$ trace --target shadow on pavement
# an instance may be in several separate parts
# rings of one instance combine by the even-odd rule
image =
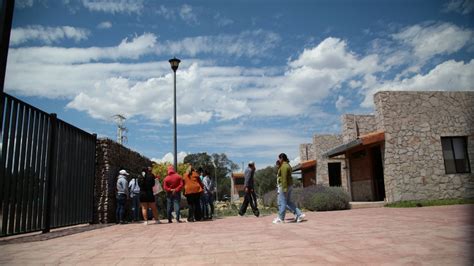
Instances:
[[[93,224],[91,225],[82,225],[70,227],[62,228],[55,229],[48,233],[44,233],[44,234],[40,232],[27,234],[28,235],[18,235],[4,238],[0,240],[0,246],[3,245],[11,244],[26,243],[30,242],[43,241],[56,238],[75,234],[89,231],[104,228],[115,224]]]

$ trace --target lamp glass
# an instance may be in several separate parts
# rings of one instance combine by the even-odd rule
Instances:
[[[175,71],[177,70],[180,62],[180,60],[176,58],[172,58],[174,59],[170,59],[169,62],[171,66],[171,68]]]

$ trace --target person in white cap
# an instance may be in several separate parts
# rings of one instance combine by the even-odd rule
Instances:
[[[127,199],[128,191],[128,183],[125,177],[129,175],[127,171],[123,169],[119,171],[119,174],[116,186],[117,191],[116,200],[117,198],[116,219],[116,223],[121,223],[121,224],[125,223],[124,218],[125,208],[125,204]]]
[[[248,164],[248,168],[245,170],[244,175],[245,181],[244,185],[244,189],[245,193],[244,200],[239,211],[239,216],[243,216],[246,212],[249,202],[255,216],[259,218],[259,211],[257,205],[257,201],[256,194],[254,190],[254,184],[255,164],[252,160]]]

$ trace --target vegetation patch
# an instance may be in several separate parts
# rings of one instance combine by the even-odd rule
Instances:
[[[304,188],[296,188],[292,190],[291,199],[298,207],[312,211],[322,211],[341,210],[350,209],[350,197],[344,189],[340,187],[330,187],[318,185]],[[268,207],[277,207],[277,193],[274,191],[270,191],[263,196],[263,204]]]
[[[474,204],[474,199],[436,199],[434,200],[418,200],[406,201],[402,201],[386,204],[385,207],[404,208],[418,207],[435,206],[451,205],[468,204]]]

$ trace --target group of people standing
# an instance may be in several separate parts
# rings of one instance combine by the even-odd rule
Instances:
[[[151,171],[151,166],[143,169],[140,177],[132,177],[128,183],[127,178],[131,175],[125,170],[120,170],[116,186],[117,194],[116,223],[126,223],[124,218],[125,214],[125,205],[128,197],[131,200],[132,221],[140,221],[140,209],[142,214],[145,224],[149,224],[148,215],[150,209],[155,222],[156,223],[160,223],[158,216],[158,212],[153,189],[156,183],[155,178]]]
[[[181,192],[186,197],[188,206],[188,214],[187,221],[192,222],[212,219],[214,212],[214,200],[213,195],[215,188],[208,171],[201,168],[197,170],[190,164],[184,176],[180,176],[171,165],[168,168],[168,175],[164,178],[162,188],[165,192],[167,202],[166,206],[168,223],[172,223],[174,217],[178,223],[182,222],[180,218],[180,214]],[[120,170],[117,182],[117,206],[116,215],[117,223],[124,223],[125,204],[128,197],[132,199],[132,206],[133,220],[138,222],[140,207],[144,219],[144,223],[148,225],[148,211],[151,210],[155,223],[160,223],[158,216],[157,206],[155,200],[156,190],[156,186],[160,185],[159,178],[153,175],[150,167],[143,170],[139,178],[132,178],[128,184],[127,177],[129,175],[126,170]],[[291,200],[292,186],[293,188],[292,170],[289,164],[289,159],[285,153],[280,153],[276,162],[277,172],[276,178],[278,197],[278,215],[273,221],[274,224],[284,223],[287,209],[294,214],[294,222],[300,222],[304,220],[305,216],[301,211]],[[247,168],[244,173],[245,180],[244,187],[244,200],[239,210],[239,216],[244,216],[249,205],[250,205],[254,215],[258,218],[260,214],[257,203],[257,196],[255,192],[254,177],[256,168],[254,162],[250,161]],[[175,211],[175,217],[171,214]]]
[[[150,167],[143,169],[140,177],[134,177],[128,183],[127,178],[129,175],[126,170],[120,170],[117,182],[117,200],[116,219],[117,223],[127,223],[124,219],[125,209],[125,205],[127,198],[131,199],[133,221],[140,221],[139,210],[141,209],[142,215],[144,220],[144,224],[150,224],[147,216],[150,209],[155,223],[160,223],[156,202],[156,196],[162,189],[166,194],[166,203],[168,223],[172,223],[174,217],[179,224],[181,222],[180,215],[181,205],[181,193],[184,193],[189,207],[188,218],[188,222],[207,220],[211,220],[214,213],[214,199],[213,195],[215,188],[207,170],[200,169],[197,171],[190,165],[182,178],[171,165],[167,170],[168,175],[164,178],[161,187],[160,177],[155,177],[152,172]],[[174,210],[175,216],[172,215]]]

